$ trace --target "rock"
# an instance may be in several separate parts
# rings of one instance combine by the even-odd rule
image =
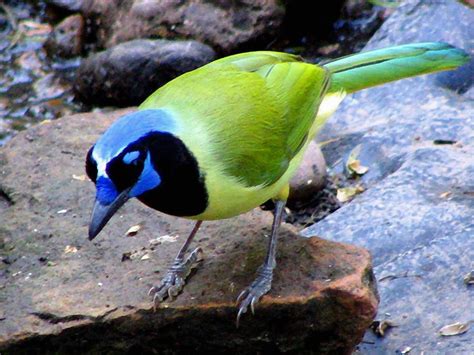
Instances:
[[[66,91],[71,89],[67,84],[64,84],[59,76],[54,73],[48,73],[38,80],[33,84],[33,88],[35,96],[39,101],[44,101],[58,98],[65,94]]]
[[[30,51],[26,51],[19,56],[19,57],[15,59],[15,65],[25,70],[27,70],[37,76],[44,75],[42,68],[43,65],[35,50],[34,52],[33,50]]]
[[[474,152],[474,101],[468,99],[467,83],[472,82],[474,61],[456,71],[410,79],[364,91],[348,97],[322,132],[321,140],[335,139],[334,143],[326,145],[323,150],[328,164],[336,171],[342,171],[342,164],[337,162],[360,143],[362,147],[359,159],[370,170],[360,178],[366,191],[322,221],[302,232],[308,235],[319,235],[336,241],[353,243],[368,248],[373,253],[376,276],[379,281],[381,300],[378,319],[388,319],[398,325],[380,339],[369,333],[360,349],[362,353],[393,353],[409,346],[418,352],[433,353],[471,353],[474,346],[474,338],[470,330],[463,335],[440,338],[438,330],[448,324],[473,320],[474,292],[463,283],[463,276],[471,269],[474,256],[473,220]],[[431,2],[410,0],[403,3],[370,42],[367,49],[380,48],[403,43],[431,41],[447,41],[473,54],[474,12],[455,1]],[[459,142],[455,144],[437,144],[443,141]]]
[[[70,12],[78,12],[82,8],[84,4],[84,0],[46,0],[45,2],[46,4],[51,5],[63,10]]]
[[[45,50],[50,57],[59,56],[57,57],[68,58],[79,56],[82,52],[84,44],[84,18],[80,15],[76,14],[68,17],[59,23],[50,34],[44,45]]]
[[[97,39],[99,46],[109,48],[126,41],[141,38],[195,39],[211,46],[219,51],[227,54],[240,48],[251,46],[258,43],[263,44],[273,40],[278,31],[284,15],[284,8],[280,1],[274,0],[240,1],[236,2],[199,0],[193,1],[148,1],[136,0],[124,2],[120,0],[113,0],[105,2],[100,0],[84,1],[81,12],[97,29]]]
[[[124,106],[138,105],[159,87],[174,78],[186,72],[197,68],[213,60],[215,55],[213,50],[208,46],[195,41],[142,40],[136,40],[123,43],[107,50],[93,55],[82,62],[77,72],[74,87],[77,96],[84,102],[91,104]]]
[[[320,191],[325,187],[327,174],[326,169],[326,164],[323,155],[319,146],[316,142],[311,142],[305,153],[301,164],[295,175],[290,182],[290,195],[286,205],[291,208],[299,208],[309,203],[316,193]]]
[[[0,351],[7,353],[50,352],[61,353],[159,351],[163,353],[225,351],[255,352],[312,351],[319,354],[340,353],[349,354],[373,319],[378,302],[375,284],[372,277],[370,256],[364,249],[314,238],[300,238],[291,226],[282,225],[273,290],[257,305],[255,316],[245,315],[238,330],[235,326],[236,296],[254,279],[255,271],[265,256],[266,240],[261,236],[269,234],[272,217],[270,213],[259,210],[225,221],[205,222],[196,240],[205,252],[204,262],[177,299],[164,305],[154,312],[146,291],[161,278],[194,223],[161,214],[131,200],[92,243],[87,240],[87,228],[94,196],[94,185],[84,176],[84,158],[89,147],[115,118],[126,111],[106,115],[95,113],[81,114],[41,124],[19,134],[5,145],[0,152],[0,241],[0,310]],[[126,236],[126,231],[138,223],[141,227],[134,237]]]

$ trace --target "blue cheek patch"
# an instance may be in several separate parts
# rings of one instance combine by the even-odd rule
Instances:
[[[109,205],[116,199],[118,195],[118,191],[116,190],[115,186],[110,179],[103,177],[99,177],[96,182],[96,200],[105,205]]]
[[[149,152],[144,163],[144,167],[142,173],[139,178],[137,182],[129,193],[130,197],[136,197],[146,192],[155,188],[160,185],[161,179],[159,175],[154,168],[151,161]]]
[[[125,154],[123,158],[123,162],[126,164],[130,164],[135,160],[138,158],[140,153],[137,151],[133,151]]]

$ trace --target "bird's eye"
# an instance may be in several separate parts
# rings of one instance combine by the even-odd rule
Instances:
[[[86,172],[89,178],[95,183],[97,178],[97,164],[93,157],[92,158],[92,153],[94,146],[92,146],[88,152],[86,160]]]
[[[119,191],[131,186],[136,183],[143,169],[144,154],[139,150],[131,150],[120,155],[114,158],[109,162],[107,163],[106,172],[109,177],[113,182]]]
[[[123,157],[123,162],[128,165],[132,164],[136,165],[137,163],[137,159],[140,155],[139,151],[133,151],[126,153]]]

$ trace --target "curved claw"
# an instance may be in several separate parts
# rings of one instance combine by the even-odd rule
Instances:
[[[153,292],[157,292],[155,291],[157,290],[155,286],[153,286],[153,288],[152,286],[148,292],[148,296],[151,296]]]
[[[239,295],[236,300],[236,304],[237,303],[239,304],[240,302],[245,296],[248,292],[248,290],[246,289],[242,291]]]
[[[252,299],[250,305],[251,311],[253,315],[255,315],[255,311],[254,307],[255,303],[259,300],[255,297],[252,297]]]
[[[236,324],[236,328],[239,328],[239,324],[240,318],[242,314],[246,313],[247,309],[247,307],[243,308],[242,306],[239,310],[238,315],[237,313]]]
[[[202,259],[202,249],[198,247],[185,259],[180,258],[176,258],[173,264],[169,269],[167,273],[161,281],[159,285],[151,287],[148,293],[149,296],[153,296],[154,310],[156,311],[158,305],[167,298],[171,300],[177,297],[184,287],[186,278],[189,276],[192,270],[197,267]]]
[[[247,288],[240,293],[237,299],[237,303],[239,304],[239,311],[237,317],[237,326],[239,325],[239,321],[242,314],[246,313],[249,306],[251,311],[254,316],[255,314],[255,306],[264,295],[271,289],[272,275],[273,268],[264,265],[259,269],[258,276],[252,284]]]

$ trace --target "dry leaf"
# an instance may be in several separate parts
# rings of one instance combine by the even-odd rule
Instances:
[[[369,170],[367,166],[363,166],[358,158],[361,149],[361,145],[359,144],[351,151],[347,160],[346,164],[346,168],[347,172],[351,175],[364,175]]]
[[[147,252],[143,250],[133,250],[135,251],[124,253],[122,256],[122,261],[127,260],[132,260],[141,259]]]
[[[371,328],[375,334],[381,337],[384,337],[387,330],[393,327],[398,327],[394,323],[388,320],[385,320],[381,321],[374,321],[371,326]]]
[[[131,260],[131,258],[132,252],[126,252],[122,254],[122,258],[121,261],[123,262],[127,260]]]
[[[474,285],[474,271],[471,271],[465,275],[463,279],[464,283],[467,285]]]
[[[368,167],[361,165],[360,161],[358,160],[354,160],[347,164],[347,166],[349,171],[358,175],[362,175],[366,173],[367,173],[368,169],[369,171]]]
[[[443,327],[439,330],[439,334],[443,336],[450,336],[459,335],[465,333],[469,329],[469,325],[468,323],[464,323],[456,322],[457,323],[450,324]]]
[[[451,191],[447,191],[442,193],[438,196],[441,198],[447,198],[451,197],[452,193]]]
[[[355,195],[359,194],[364,191],[363,187],[359,185],[356,185],[358,186],[341,188],[337,189],[337,196],[336,194],[337,199],[341,202],[346,202],[352,199]]]
[[[166,235],[162,236],[149,240],[149,243],[152,245],[157,245],[162,243],[171,242],[176,242],[179,236],[177,235],[175,236]]]
[[[64,253],[67,254],[71,253],[75,253],[79,250],[77,248],[73,246],[67,245],[64,250]]]
[[[87,176],[85,175],[77,175],[73,174],[72,177],[75,180],[81,181],[85,181],[87,180]]]
[[[131,237],[135,236],[141,228],[141,226],[137,224],[129,228],[126,233],[126,236]]]

